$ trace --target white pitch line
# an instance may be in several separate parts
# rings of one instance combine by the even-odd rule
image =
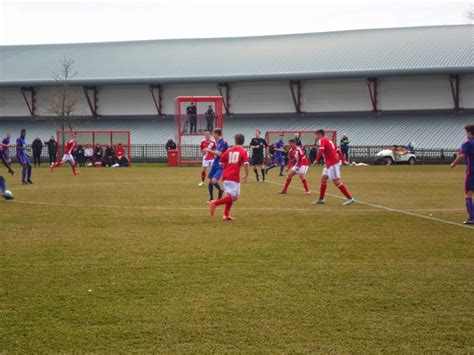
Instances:
[[[466,225],[457,223],[450,221],[430,216],[427,216],[412,212],[381,205],[362,201],[356,199],[356,203],[392,212],[403,214],[414,217],[418,217],[418,218],[430,220],[462,228],[469,229],[473,230],[473,227]],[[345,198],[335,195],[327,193],[326,195],[330,196],[335,198],[344,200]],[[284,185],[276,182],[267,180],[267,182],[276,185],[280,186],[284,186]],[[304,189],[298,187],[290,186],[290,188],[298,190],[304,191]]]

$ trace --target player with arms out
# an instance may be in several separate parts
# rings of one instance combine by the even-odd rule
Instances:
[[[20,137],[16,141],[16,155],[19,163],[22,167],[22,184],[26,185],[27,184],[33,184],[31,178],[32,168],[29,157],[26,151],[26,130],[22,129],[20,133]]]
[[[468,218],[463,224],[474,225],[474,208],[472,198],[474,190],[474,124],[464,126],[467,134],[467,139],[462,145],[459,153],[455,160],[451,165],[451,169],[458,165],[464,158],[466,165],[465,190],[466,211],[467,209]]]
[[[215,142],[212,140],[211,133],[207,130],[204,134],[205,138],[200,144],[200,150],[202,155],[203,155],[202,165],[201,178],[201,182],[197,185],[199,186],[203,186],[206,177],[206,173],[207,169],[211,167],[214,159],[214,155],[210,153],[209,154],[209,150],[213,150],[215,146]]]
[[[220,163],[223,167],[223,183],[226,196],[216,201],[210,201],[210,212],[213,217],[215,214],[216,207],[220,205],[225,205],[223,220],[228,221],[235,220],[230,214],[230,211],[233,204],[239,197],[240,193],[240,171],[242,166],[244,166],[245,174],[243,178],[243,182],[246,183],[248,179],[249,170],[248,166],[249,164],[248,151],[242,147],[246,138],[241,134],[237,134],[235,137],[235,146],[227,150],[220,158]]]
[[[61,160],[61,161],[54,163],[51,167],[51,172],[53,172],[55,168],[56,168],[65,163],[68,162],[70,165],[74,176],[76,176],[80,174],[76,169],[76,163],[72,154],[73,149],[76,147],[77,143],[77,135],[75,132],[72,137],[66,143],[64,149],[64,154]]]
[[[2,141],[0,145],[0,158],[5,166],[8,170],[8,174],[9,172],[12,176],[14,175],[14,171],[11,167],[11,161],[9,153],[9,148],[14,147],[12,146],[14,145],[10,144],[11,133],[7,132],[5,137]]]
[[[286,194],[289,186],[292,180],[293,176],[299,175],[305,190],[304,194],[307,195],[311,194],[307,183],[306,176],[308,169],[309,165],[309,161],[305,154],[304,148],[296,145],[297,143],[296,139],[289,139],[289,146],[290,147],[289,154],[289,161],[287,171],[290,170],[283,188],[278,194]]]
[[[326,204],[324,199],[327,187],[327,182],[330,178],[335,185],[343,194],[347,198],[342,205],[349,205],[355,203],[355,200],[340,180],[340,171],[341,159],[346,166],[348,164],[341,155],[337,151],[334,142],[325,136],[324,130],[318,130],[316,133],[316,140],[319,141],[319,147],[317,156],[315,161],[315,165],[323,155],[325,162],[325,168],[323,169],[321,182],[319,199],[312,204]]]
[[[214,157],[208,177],[209,179],[209,186],[208,184],[209,191],[209,202],[214,200],[214,187],[216,187],[218,191],[218,199],[221,199],[224,191],[219,184],[219,181],[222,175],[223,171],[222,167],[219,163],[221,155],[228,149],[228,145],[226,141],[222,138],[222,131],[220,128],[216,128],[213,132],[213,136],[215,141],[214,149],[209,149],[207,148],[204,150],[213,155]]]
[[[280,134],[279,139],[274,145],[274,159],[271,165],[268,166],[264,174],[268,174],[268,171],[276,167],[276,166],[280,166],[280,171],[279,176],[283,176],[284,167],[285,165],[285,161],[283,155],[286,151],[284,147],[285,145],[283,140],[284,138],[284,134]]]

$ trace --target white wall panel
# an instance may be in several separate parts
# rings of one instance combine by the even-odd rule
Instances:
[[[461,99],[460,106],[466,108],[474,108],[474,75],[465,75],[461,76],[461,83],[460,87],[461,95]]]
[[[150,92],[147,85],[141,85],[139,86],[110,86],[98,87],[98,110],[99,114],[108,116],[113,115],[155,115],[157,112]]]
[[[54,100],[54,98],[61,95],[57,88],[49,87],[41,87],[37,89],[36,96],[37,114],[41,116],[47,116],[52,114],[49,111],[49,107],[51,104],[51,100]],[[90,111],[87,105],[87,103],[81,87],[71,87],[71,98],[77,101],[75,111],[76,116],[90,116]]]
[[[20,88],[0,88],[0,116],[9,117],[21,116],[22,117],[29,116],[29,112],[23,97],[20,91]]]
[[[451,109],[453,105],[448,76],[418,76],[416,77],[393,77],[383,78],[379,80],[379,107],[383,110],[405,110],[428,109]]]
[[[307,112],[329,112],[352,111],[371,111],[371,105],[368,91],[365,79],[339,79],[337,80],[312,80],[303,82],[303,110]]]
[[[231,105],[231,112],[236,113],[267,113],[290,112],[294,112],[294,107],[288,82],[276,81],[278,82],[249,82],[235,83],[231,84],[231,97],[230,101]]]

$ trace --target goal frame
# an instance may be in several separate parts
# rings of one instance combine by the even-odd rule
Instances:
[[[81,134],[92,134],[92,143],[90,143],[94,148],[96,145],[96,134],[110,134],[110,143],[108,144],[100,144],[101,147],[106,147],[110,144],[115,148],[117,147],[118,143],[114,143],[113,138],[114,133],[127,135],[127,144],[120,142],[123,146],[125,145],[127,149],[127,157],[129,164],[128,166],[131,166],[131,138],[130,131],[122,130],[66,130],[68,131],[57,130],[56,133],[58,148],[58,155],[63,151],[65,142],[64,143],[60,136],[65,137],[66,135]]]
[[[175,102],[178,136],[177,144],[178,156],[178,165],[192,165],[201,163],[201,159],[193,160],[195,159],[184,159],[183,156],[184,151],[183,147],[188,145],[195,146],[198,150],[198,144],[195,143],[185,144],[183,138],[190,137],[199,137],[204,135],[204,130],[197,133],[188,133],[184,132],[184,124],[187,122],[183,115],[187,115],[185,111],[183,114],[182,105],[184,104],[188,104],[192,102],[196,103],[207,103],[214,106],[214,111],[215,117],[214,128],[218,128],[223,129],[223,100],[222,96],[179,96],[175,98]],[[196,114],[198,117],[203,115]]]

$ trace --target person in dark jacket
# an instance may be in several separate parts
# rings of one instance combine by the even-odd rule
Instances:
[[[207,125],[207,131],[211,132],[214,130],[215,114],[213,110],[212,105],[210,105],[209,104],[208,109],[205,114]]]
[[[77,147],[76,156],[77,163],[78,163],[80,167],[84,167],[85,165],[85,151],[83,146],[82,145],[78,145]]]
[[[190,123],[190,129],[189,133],[197,133],[197,110],[196,106],[194,102],[191,102],[189,106],[186,108],[186,112]]]
[[[50,165],[56,163],[57,149],[57,143],[53,135],[50,139],[51,140],[43,142],[47,145],[48,149],[48,152]]]
[[[173,139],[170,138],[167,142],[166,145],[166,149],[167,151],[172,149],[176,149],[177,148],[176,144],[173,140]]]
[[[41,164],[41,155],[43,147],[43,143],[41,139],[38,137],[35,139],[34,139],[31,145],[33,156],[34,166],[40,166]]]
[[[94,150],[93,161],[94,166],[97,162],[101,163],[103,158],[103,151],[100,145],[101,144],[96,144],[96,146]]]
[[[115,159],[116,157],[114,148],[110,145],[106,148],[106,149],[104,153],[104,157],[102,165],[110,167],[115,164]]]
[[[349,144],[350,142],[346,134],[343,134],[341,139],[339,143],[341,151],[343,154],[346,161],[349,161]]]

